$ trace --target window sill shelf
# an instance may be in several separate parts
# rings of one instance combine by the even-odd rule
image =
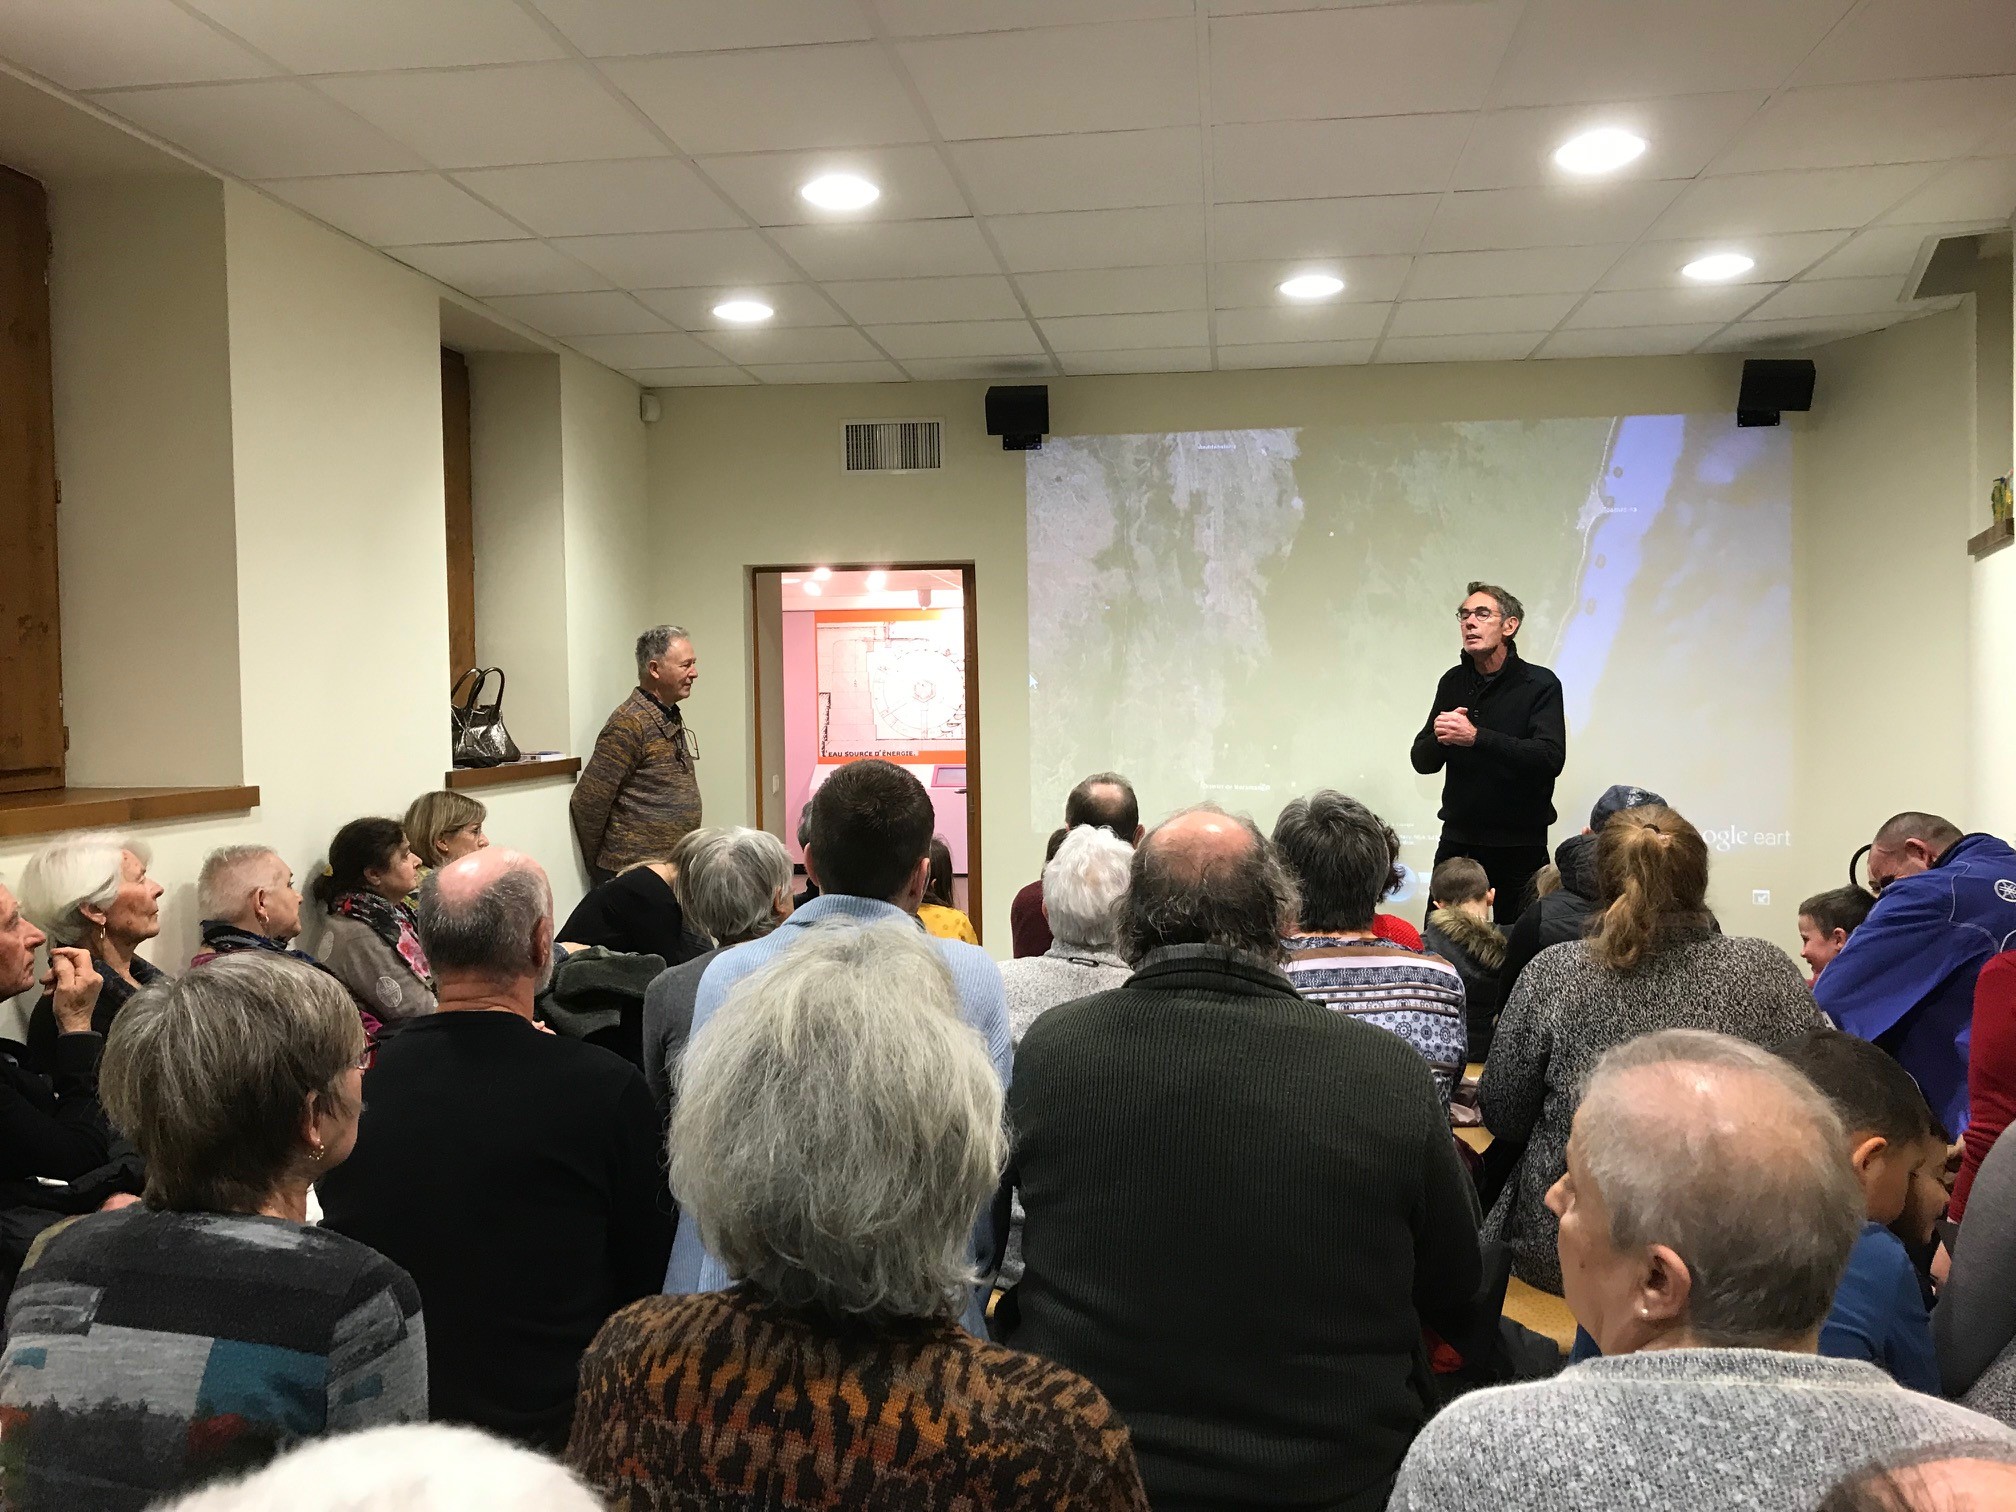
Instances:
[[[1970,539],[1968,549],[1974,559],[1979,560],[2009,545],[2016,540],[2016,522],[2005,519],[1994,523],[1987,529]]]
[[[34,792],[0,794],[0,838],[36,835],[82,828],[118,827],[157,821],[244,812],[260,805],[260,789],[255,786],[226,787],[87,788],[71,787]]]
[[[454,790],[466,790],[573,776],[581,770],[581,758],[565,757],[523,761],[494,767],[457,769],[450,770],[445,777],[445,787]]]

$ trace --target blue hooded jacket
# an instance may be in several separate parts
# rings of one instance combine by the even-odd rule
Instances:
[[[1883,1046],[1915,1077],[1950,1137],[1957,1138],[1968,1120],[1967,1069],[1974,987],[1982,965],[1993,955],[2016,944],[2016,850],[1990,834],[1970,834],[1953,844],[1928,871],[1897,878],[1886,887],[1866,919],[1814,984],[1816,1002],[1842,1029]]]

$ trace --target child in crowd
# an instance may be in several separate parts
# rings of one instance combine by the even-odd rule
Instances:
[[[1455,965],[1465,986],[1469,1061],[1486,1060],[1499,1008],[1499,972],[1505,959],[1506,937],[1494,924],[1492,912],[1496,894],[1481,863],[1467,857],[1451,857],[1436,865],[1430,881],[1431,908],[1423,933],[1424,948]]]
[[[1904,1244],[1890,1227],[1911,1212],[1923,1219],[1946,1154],[1945,1139],[1916,1083],[1891,1056],[1870,1043],[1833,1029],[1808,1033],[1782,1053],[1831,1100],[1847,1130],[1848,1155],[1864,1191],[1867,1217],[1820,1333],[1820,1355],[1866,1360],[1879,1366],[1904,1386],[1938,1396],[1942,1388],[1919,1276]],[[1934,1218],[1943,1200],[1930,1208]]]
[[[1797,923],[1802,943],[1801,956],[1810,967],[1814,981],[1845,945],[1848,939],[1869,913],[1875,900],[1867,891],[1853,886],[1832,889],[1812,896],[1800,904]]]

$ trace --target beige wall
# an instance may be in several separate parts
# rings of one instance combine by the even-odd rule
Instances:
[[[1972,566],[1973,660],[1973,825],[2009,838],[2016,837],[2016,547],[2006,547]],[[2016,294],[2012,294],[2011,265],[2005,260],[1977,299],[1982,304],[1979,373],[1988,402],[1980,407],[1979,469],[1967,527],[1970,533],[1986,528],[1989,519],[1984,493],[1987,478],[2009,471],[2016,446],[2016,351],[2012,351],[2011,328],[2016,325]]]

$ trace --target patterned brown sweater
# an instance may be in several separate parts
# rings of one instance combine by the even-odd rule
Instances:
[[[619,1512],[719,1509],[904,1509],[909,1512],[1009,1512],[1013,1509],[1098,1509],[1102,1512],[1147,1512],[1128,1432],[1095,1386],[1051,1362],[976,1339],[953,1324],[920,1323],[887,1330],[842,1326],[772,1306],[739,1287],[731,1292],[645,1299],[613,1315],[584,1357],[568,1462]]]
[[[665,860],[680,837],[701,826],[701,801],[694,764],[693,748],[676,705],[668,708],[637,688],[608,718],[570,798],[570,817],[584,859],[590,866],[614,873],[641,860]]]

